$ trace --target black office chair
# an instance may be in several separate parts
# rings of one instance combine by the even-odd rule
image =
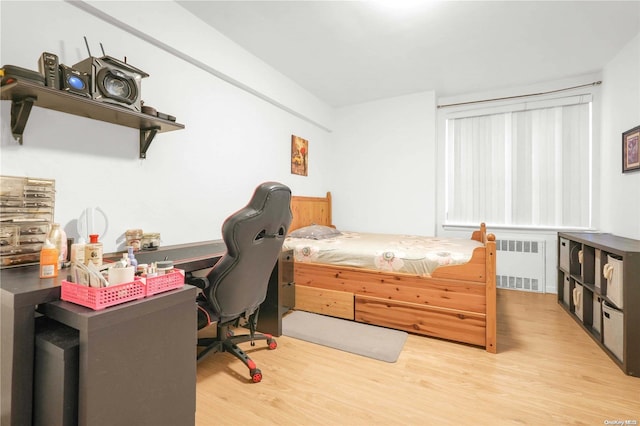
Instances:
[[[256,340],[266,340],[270,349],[274,349],[278,346],[272,335],[255,333],[260,305],[265,300],[270,276],[279,256],[292,219],[290,207],[291,191],[287,186],[276,182],[265,182],[258,186],[247,206],[228,217],[222,225],[222,234],[226,247],[226,252],[205,278],[187,280],[201,288],[197,301],[198,307],[198,330],[217,321],[217,333],[215,338],[198,338],[198,347],[205,347],[197,355],[198,361],[209,353],[226,351],[237,357],[249,368],[251,379],[256,383],[261,381],[263,375],[248,355],[236,345],[249,340],[254,347]],[[231,327],[247,326],[250,334],[234,335]]]

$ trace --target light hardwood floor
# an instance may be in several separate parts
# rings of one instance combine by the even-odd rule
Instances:
[[[235,425],[492,425],[544,425],[563,424],[585,425],[626,424],[640,424],[640,378],[626,376],[610,359],[556,303],[556,296],[498,289],[498,353],[494,355],[478,348],[410,334],[397,363],[386,363],[281,336],[276,351],[267,350],[264,342],[258,342],[254,349],[247,344],[242,345],[263,372],[263,382],[256,384],[250,383],[247,370],[242,363],[226,353],[210,355],[198,363],[196,422],[198,426]]]

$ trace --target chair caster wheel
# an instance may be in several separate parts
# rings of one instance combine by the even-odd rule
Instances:
[[[256,368],[250,371],[251,378],[254,384],[255,383],[259,383],[262,379],[262,374],[260,370]]]
[[[273,350],[277,348],[277,343],[275,339],[271,338],[269,339],[267,339],[268,348],[271,350]]]

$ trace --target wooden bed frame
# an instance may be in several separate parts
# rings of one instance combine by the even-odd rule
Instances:
[[[474,231],[471,238],[483,243],[484,247],[475,249],[470,261],[463,265],[440,266],[428,277],[409,274],[322,264],[297,262],[294,266],[295,296],[295,309],[328,315],[483,347],[489,352],[496,353],[496,258],[495,235],[487,234],[484,222],[478,230]],[[293,218],[290,231],[312,224],[332,225],[331,204],[331,193],[324,197],[311,197],[293,196],[291,204]]]

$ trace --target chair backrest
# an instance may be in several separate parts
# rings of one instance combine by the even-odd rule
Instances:
[[[276,182],[265,182],[257,187],[249,203],[243,208],[227,218],[222,227],[222,234],[227,250],[208,275],[209,287],[205,290],[211,307],[219,314],[219,320],[223,322],[252,314],[265,299],[270,276],[279,256],[293,216],[290,209],[291,191],[287,186]]]

